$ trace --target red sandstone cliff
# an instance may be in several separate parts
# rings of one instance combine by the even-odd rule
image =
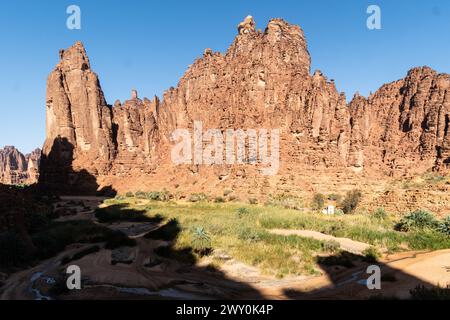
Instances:
[[[0,149],[0,183],[5,184],[32,184],[37,182],[39,174],[39,165],[41,153],[41,149],[35,149],[31,154],[24,155],[13,146],[6,146],[2,149]]]
[[[136,92],[124,103],[118,101],[112,106],[107,105],[96,74],[92,71],[83,45],[79,42],[67,50],[61,52],[61,61],[49,76],[47,86],[47,137],[43,152],[43,166],[41,182],[45,185],[74,185],[89,176],[118,188],[146,180],[148,187],[157,186],[171,187],[186,184],[188,188],[222,188],[231,184],[238,185],[244,189],[265,192],[275,189],[299,186],[303,183],[302,172],[309,172],[310,181],[317,175],[336,175],[340,177],[359,175],[390,176],[412,172],[422,172],[428,169],[447,170],[450,164],[450,75],[439,74],[427,67],[412,69],[405,78],[383,86],[368,98],[356,95],[348,105],[344,96],[320,71],[310,72],[310,57],[303,32],[300,27],[289,24],[280,18],[271,20],[264,32],[256,31],[253,18],[248,17],[238,28],[238,35],[226,53],[215,53],[208,49],[189,68],[176,87],[165,92],[163,99],[139,99]],[[170,162],[170,134],[177,128],[193,128],[193,121],[202,121],[204,128],[231,129],[280,129],[280,169],[276,178],[262,178],[253,166],[176,166]],[[83,171],[81,179],[76,175]]]

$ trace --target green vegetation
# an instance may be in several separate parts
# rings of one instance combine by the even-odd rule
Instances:
[[[364,259],[364,260],[368,262],[373,263],[377,262],[381,255],[380,253],[375,247],[371,246],[363,251]]]
[[[434,287],[428,288],[422,285],[418,285],[418,286],[411,290],[410,291],[411,296],[413,300],[450,300],[450,286],[445,287],[447,288],[438,287]]]
[[[342,195],[338,194],[335,194],[333,193],[328,195],[328,200],[332,201],[339,202],[342,200]]]
[[[128,192],[127,192],[125,196],[129,198],[134,197],[137,199],[144,199],[158,201],[168,201],[173,198],[173,196],[169,191],[165,190],[161,191],[154,191],[148,192],[138,191],[133,194],[134,193]]]
[[[175,258],[191,264],[206,254],[212,253],[212,261],[219,264],[221,260],[214,257],[214,252],[224,252],[237,260],[260,268],[263,272],[281,277],[286,275],[317,274],[317,263],[321,264],[350,266],[354,260],[367,261],[376,261],[380,256],[380,251],[386,249],[390,251],[450,248],[450,236],[433,229],[413,229],[407,232],[396,231],[394,227],[397,221],[381,208],[370,214],[362,214],[355,210],[349,215],[324,215],[296,209],[287,209],[285,199],[299,199],[286,196],[273,198],[266,206],[231,202],[226,203],[201,201],[195,202],[165,202],[148,200],[144,202],[135,198],[129,198],[125,201],[113,203],[122,206],[126,210],[144,211],[148,219],[161,219],[164,226],[147,234],[146,238],[165,240],[172,244],[158,247],[155,252],[161,256]],[[342,251],[338,243],[331,241],[320,241],[293,235],[286,236],[270,233],[269,229],[296,229],[313,230],[339,237],[344,237],[370,244],[372,247],[359,257]]]
[[[341,204],[342,209],[345,214],[353,213],[354,211],[357,207],[362,197],[362,194],[360,190],[352,190],[348,192],[347,193]]]
[[[438,173],[430,171],[429,171],[420,176],[421,177],[416,177],[412,180],[407,180],[402,182],[402,185],[403,189],[420,189],[425,187],[428,185],[436,185],[443,184],[447,182],[448,184],[448,181],[446,177],[441,175]]]
[[[408,232],[400,232],[395,230],[395,223],[388,219],[380,220],[370,215],[360,214],[356,213],[351,215],[337,216],[329,216],[305,213],[303,212],[290,212],[286,210],[279,210],[273,214],[261,214],[259,221],[262,227],[269,229],[279,228],[284,229],[298,229],[313,230],[338,237],[344,237],[359,241],[368,243],[379,248],[387,248],[389,251],[430,249],[436,250],[450,248],[450,237],[447,235],[436,230],[422,229],[415,229]]]
[[[450,236],[450,216],[448,216],[442,220],[438,226],[438,231],[447,235]]]
[[[402,218],[396,226],[395,225],[396,230],[405,232],[410,231],[416,229],[427,229],[425,228],[433,229],[437,228],[438,222],[434,216],[430,213],[424,210],[418,210],[409,214]]]
[[[208,200],[208,198],[206,194],[202,193],[194,193],[189,197],[189,201],[192,202],[199,202]]]
[[[384,220],[388,219],[389,215],[385,210],[384,208],[377,208],[373,214],[373,216],[375,219],[383,221]]]
[[[219,196],[215,198],[214,201],[214,202],[219,203],[224,203],[225,201],[226,200],[222,197]]]
[[[333,240],[329,240],[329,241],[324,242],[324,247],[323,247],[325,251],[332,252],[332,253],[337,252],[340,250],[340,246],[341,247],[339,242]]]
[[[314,194],[312,202],[312,208],[316,210],[320,210],[324,207],[325,203],[325,197],[324,195],[320,193],[315,193],[317,194]]]
[[[279,194],[281,195],[272,196],[274,195],[269,195],[269,198],[265,205],[271,206],[280,207],[287,209],[302,210],[303,208],[303,203],[302,199],[298,198],[298,197],[287,194]]]
[[[237,216],[238,218],[242,218],[247,215],[249,214],[249,210],[248,209],[244,207],[241,207],[237,209]]]
[[[203,227],[195,227],[192,232],[192,239],[191,241],[192,247],[196,253],[197,253],[201,256],[207,255],[212,252],[211,241],[211,239],[209,235],[205,230]]]

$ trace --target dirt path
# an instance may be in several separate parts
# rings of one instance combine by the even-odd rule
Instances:
[[[315,231],[307,230],[298,230],[276,229],[272,229],[268,231],[273,234],[282,235],[284,236],[295,235],[303,237],[312,238],[317,240],[326,241],[337,241],[340,245],[341,249],[352,253],[361,255],[366,249],[370,247],[370,245],[366,243],[355,241],[348,238],[342,238],[336,237]]]

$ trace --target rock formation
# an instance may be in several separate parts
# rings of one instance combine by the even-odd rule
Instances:
[[[249,15],[238,27],[238,34],[225,55],[208,49],[191,65],[176,87],[165,92],[162,100],[139,99],[135,89],[130,99],[122,103],[118,101],[112,106],[107,105],[97,76],[92,70],[83,45],[79,42],[67,50],[61,52],[61,60],[47,80],[47,136],[43,151],[42,184],[57,186],[62,184],[69,186],[79,182],[74,176],[81,171],[95,178],[100,185],[110,185],[121,190],[133,188],[138,184],[141,189],[176,188],[184,185],[184,190],[221,190],[229,186],[240,188],[243,192],[264,193],[276,190],[281,191],[296,188],[315,189],[320,176],[326,177],[327,183],[332,183],[331,176],[339,177],[339,181],[385,177],[424,171],[428,169],[447,170],[450,165],[450,75],[439,74],[427,67],[412,69],[405,78],[383,86],[367,98],[357,95],[347,105],[345,95],[319,71],[310,72],[311,59],[302,29],[281,19],[272,19],[264,32],[256,30],[253,18]],[[281,133],[280,144],[281,167],[276,177],[262,177],[254,166],[244,165],[235,166],[225,165],[215,166],[175,165],[170,161],[171,133],[178,128],[193,128],[194,121],[202,121],[204,130],[214,128],[223,132],[227,129],[279,129]]]
[[[0,149],[0,183],[5,184],[32,184],[38,181],[39,174],[39,167],[41,151],[40,149],[35,149],[31,154],[24,155],[13,146],[6,146],[2,149]]]

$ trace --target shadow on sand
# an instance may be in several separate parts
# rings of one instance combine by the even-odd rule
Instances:
[[[85,170],[76,171],[73,167],[74,147],[66,138],[58,137],[54,139],[51,150],[48,155],[43,154],[41,159],[39,180],[37,185],[38,190],[41,194],[62,195],[92,195],[114,197],[117,193],[111,186],[107,186],[100,189],[95,176]]]

